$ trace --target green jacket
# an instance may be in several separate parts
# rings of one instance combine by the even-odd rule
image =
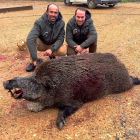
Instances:
[[[66,41],[69,46],[74,49],[75,44],[76,45],[80,45],[82,48],[86,48],[90,45],[96,40],[97,40],[97,33],[95,28],[93,24],[93,20],[91,18],[91,14],[87,9],[86,12],[86,19],[83,25],[82,26],[78,26],[75,19],[75,16],[68,21],[66,29]]]
[[[54,25],[49,22],[48,17],[46,13],[46,11],[40,18],[36,20],[33,27],[29,33],[29,34],[26,41],[27,41],[28,48],[32,59],[34,61],[36,61],[37,57],[36,49],[35,46],[35,42],[37,38],[41,39],[44,44],[48,45],[53,44],[51,48],[50,48],[52,51],[53,52],[60,48],[62,45],[64,41],[64,37],[65,33],[64,29],[65,23],[62,19],[62,16],[60,12],[59,13],[58,17],[55,23],[54,24]]]

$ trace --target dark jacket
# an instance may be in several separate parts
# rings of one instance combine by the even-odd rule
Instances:
[[[75,19],[75,16],[68,21],[66,29],[66,41],[69,46],[74,49],[74,46],[79,45],[83,48],[87,48],[90,45],[96,40],[97,40],[97,33],[95,28],[93,24],[93,20],[91,18],[91,14],[87,9],[86,11],[86,17],[85,21],[82,26],[78,26]]]
[[[35,46],[35,42],[37,38],[41,39],[43,43],[47,45],[54,44],[50,49],[53,51],[51,52],[53,52],[60,48],[61,45],[63,44],[65,32],[64,29],[65,24],[63,20],[62,21],[62,16],[60,12],[59,13],[58,17],[55,23],[54,24],[54,25],[49,22],[48,17],[46,13],[46,11],[40,18],[36,20],[33,27],[29,33],[28,37],[27,38],[27,43],[30,53],[31,57],[33,61],[36,61],[37,57],[36,49]]]

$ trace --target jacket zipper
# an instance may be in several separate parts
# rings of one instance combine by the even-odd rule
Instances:
[[[51,34],[49,40],[49,45],[53,37],[53,31],[54,27],[55,26],[51,27]]]
[[[50,44],[53,34],[53,30],[52,28],[51,33],[49,40],[49,44]]]
[[[80,41],[81,39],[81,28],[83,27],[80,27]]]

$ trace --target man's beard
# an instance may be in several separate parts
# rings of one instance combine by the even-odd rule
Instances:
[[[55,22],[57,18],[58,17],[54,17],[53,15],[53,20],[51,16],[50,18],[50,22],[52,23],[56,23]]]

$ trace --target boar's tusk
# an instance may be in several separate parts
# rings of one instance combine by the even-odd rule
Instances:
[[[11,98],[12,97],[14,96],[14,92],[13,94],[10,88],[8,92],[12,93],[11,94]]]

